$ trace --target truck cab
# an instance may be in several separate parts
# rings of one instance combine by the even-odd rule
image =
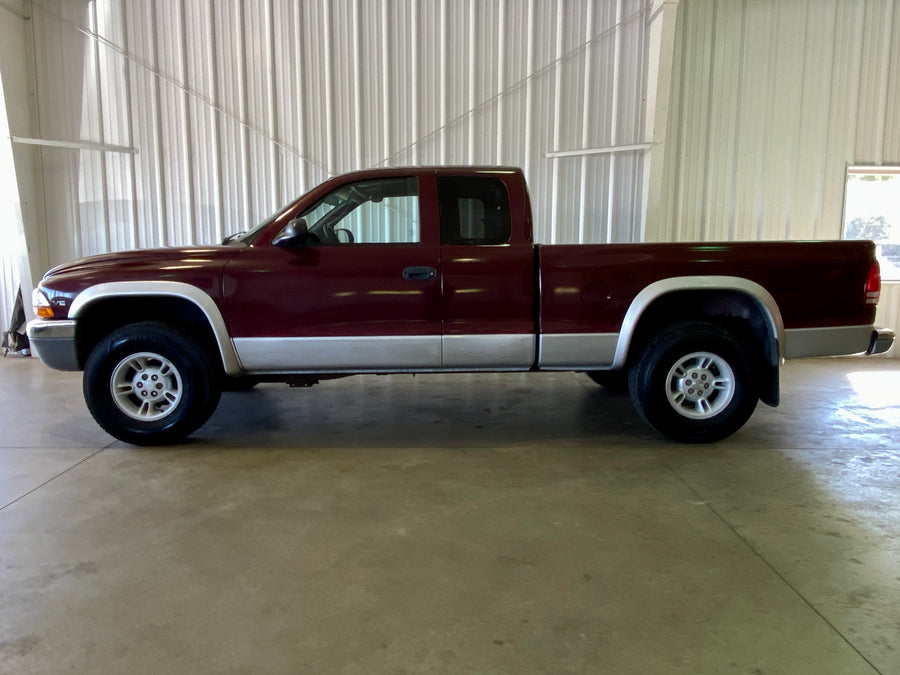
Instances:
[[[227,324],[243,367],[250,372],[404,372],[420,370],[527,370],[536,365],[536,256],[531,233],[531,214],[523,177],[517,169],[446,169],[388,170],[351,174],[325,184],[270,223],[240,240],[246,245],[225,267],[223,288]]]

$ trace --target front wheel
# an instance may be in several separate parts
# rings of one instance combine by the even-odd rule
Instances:
[[[86,363],[83,382],[85,400],[93,417],[102,428],[119,440],[138,445],[162,445],[182,441],[205,422],[216,408],[220,395],[214,368],[202,348],[188,336],[162,323],[142,322],[118,329],[102,340],[91,353]]]
[[[649,343],[629,374],[629,390],[635,407],[646,422],[663,435],[682,442],[713,442],[734,434],[749,418],[758,402],[758,388],[753,377],[751,349],[736,333],[706,322],[685,322],[671,327]]]

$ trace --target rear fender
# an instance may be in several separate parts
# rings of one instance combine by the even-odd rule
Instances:
[[[618,339],[612,368],[621,369],[626,367],[637,329],[644,314],[654,303],[669,294],[684,291],[724,291],[738,293],[751,301],[759,312],[765,325],[767,334],[759,336],[765,361],[765,369],[760,387],[760,399],[770,405],[777,405],[779,398],[779,367],[784,362],[785,332],[782,316],[776,301],[766,289],[757,283],[740,277],[720,276],[684,276],[664,279],[650,284],[635,297],[626,313]]]

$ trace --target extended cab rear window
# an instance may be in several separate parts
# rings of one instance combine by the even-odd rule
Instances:
[[[511,231],[509,202],[506,187],[502,181],[494,177],[443,176],[438,178],[438,190],[440,209],[441,233],[441,243],[447,245],[496,245],[508,243]]]

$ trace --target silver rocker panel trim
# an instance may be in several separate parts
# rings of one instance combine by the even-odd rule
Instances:
[[[578,333],[576,334],[542,334],[540,338],[540,353],[539,368],[543,370],[595,370],[609,368],[614,360],[619,339],[619,333]]]
[[[533,364],[536,339],[533,334],[488,334],[484,335],[444,335],[442,343],[442,369],[487,370],[493,371],[504,370],[529,370]]]
[[[336,372],[391,372],[417,370],[435,370],[441,367],[441,335],[428,336],[304,337],[254,338],[234,338],[234,345],[242,364],[247,371],[253,373],[313,373]]]
[[[535,336],[528,334],[498,335],[422,336],[392,336],[235,338],[234,343],[241,362],[249,372],[259,373],[385,372],[448,371],[486,371],[527,370],[531,368],[534,358]]]

